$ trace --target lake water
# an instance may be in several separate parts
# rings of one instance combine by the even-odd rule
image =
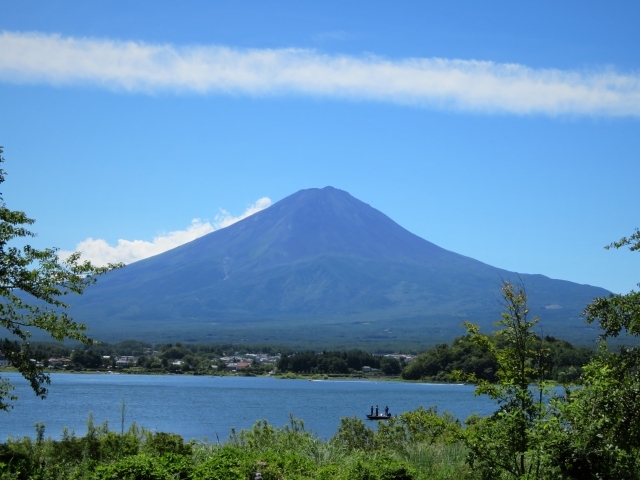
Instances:
[[[122,397],[126,404],[126,426],[133,421],[151,430],[177,433],[188,439],[227,440],[231,427],[250,428],[257,419],[267,419],[274,427],[288,424],[290,413],[305,421],[306,428],[323,438],[330,438],[336,431],[341,417],[356,416],[365,419],[371,405],[378,405],[381,411],[388,405],[392,414],[435,405],[442,411],[448,411],[462,420],[474,412],[486,416],[496,409],[488,398],[473,396],[474,387],[469,385],[428,384],[376,381],[328,381],[284,380],[267,377],[217,377],[158,375],[52,374],[48,397],[44,400],[37,399],[19,374],[2,374],[16,386],[15,392],[19,397],[14,409],[8,413],[0,412],[0,441],[9,436],[35,436],[34,422],[45,422],[47,436],[59,438],[64,426],[84,436],[88,416],[91,411],[97,424],[107,420],[112,429],[120,431]]]

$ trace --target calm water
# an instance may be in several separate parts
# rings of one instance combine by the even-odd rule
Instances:
[[[97,424],[108,421],[112,429],[120,430],[120,407],[123,396],[126,403],[126,425],[133,421],[152,430],[178,433],[187,438],[216,440],[216,434],[222,441],[228,437],[231,427],[250,428],[257,419],[266,419],[276,427],[288,423],[289,413],[304,420],[307,428],[324,438],[330,438],[336,431],[341,417],[356,415],[364,419],[372,404],[383,410],[387,404],[393,414],[434,405],[463,419],[472,413],[487,415],[495,409],[486,397],[474,397],[472,385],[415,384],[395,382],[279,380],[274,378],[246,377],[216,377],[79,374],[52,374],[48,397],[44,400],[37,399],[18,374],[2,374],[17,386],[15,392],[20,398],[9,413],[0,412],[0,441],[9,436],[34,436],[34,422],[45,422],[47,435],[57,439],[65,426],[82,436],[86,431],[86,419],[91,411]]]

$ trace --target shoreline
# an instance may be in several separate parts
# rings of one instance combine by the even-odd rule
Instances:
[[[403,379],[399,376],[386,377],[382,376],[344,375],[329,374],[325,375],[315,374],[293,374],[289,373],[272,375],[268,374],[258,375],[212,374],[199,374],[192,372],[183,373],[139,371],[87,370],[56,370],[45,371],[44,373],[54,375],[61,374],[84,375],[117,375],[166,376],[170,376],[223,378],[227,377],[232,378],[246,377],[247,378],[272,378],[280,380],[332,381],[357,381],[390,382],[443,385],[468,385],[467,383],[434,381],[408,380]],[[10,367],[4,367],[0,369],[0,376],[4,373],[12,373],[21,374],[16,368]]]

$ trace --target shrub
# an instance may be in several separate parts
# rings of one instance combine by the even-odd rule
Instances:
[[[221,450],[195,468],[192,475],[193,480],[246,480],[252,472],[253,463],[249,455],[234,447],[223,447]]]
[[[161,455],[167,453],[182,455],[192,455],[192,443],[185,443],[183,439],[180,435],[176,434],[160,432],[155,433],[146,431],[144,433],[145,441],[144,439],[143,451],[147,453]]]
[[[332,439],[333,442],[343,447],[349,451],[357,450],[370,451],[375,448],[375,432],[370,428],[366,426],[362,420],[354,416],[355,417],[346,417],[340,419],[340,425],[336,434]]]
[[[158,460],[145,454],[138,454],[138,455],[127,457],[111,465],[105,466],[101,465],[96,468],[96,478],[103,480],[169,480],[169,474],[158,461]]]
[[[417,479],[417,472],[411,467],[405,463],[386,456],[373,459],[365,457],[361,457],[345,469],[340,475],[334,478],[341,480],[412,480]]]
[[[450,441],[459,437],[461,430],[459,422],[450,414],[445,412],[441,415],[437,413],[437,407],[430,407],[426,410],[421,407],[419,409],[401,414],[388,420],[388,423],[379,423],[375,441],[379,446],[392,448],[401,444],[421,442],[433,443],[440,440]]]
[[[306,478],[315,472],[316,468],[314,462],[296,452],[289,451],[287,452],[272,452],[266,453],[259,457],[259,461],[254,463],[256,471],[260,471],[265,480],[273,480],[285,478],[296,478],[301,476]]]

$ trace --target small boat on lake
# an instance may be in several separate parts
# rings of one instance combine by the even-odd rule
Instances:
[[[373,415],[369,415],[368,413],[367,418],[370,420],[386,420],[390,418],[391,418],[391,414],[385,415],[386,414]]]
[[[371,413],[366,415],[369,420],[386,420],[388,419],[392,416],[389,412],[389,406],[385,407],[384,413],[379,413],[378,407],[376,404],[375,413],[374,415],[374,408],[375,407],[371,406]]]

